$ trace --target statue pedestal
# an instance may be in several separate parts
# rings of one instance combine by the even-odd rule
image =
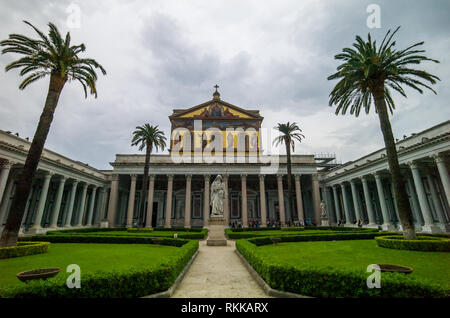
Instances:
[[[321,217],[321,226],[329,226],[329,221],[327,217]]]
[[[210,217],[209,220],[209,229],[207,241],[207,245],[210,246],[225,246],[227,245],[227,241],[225,235],[225,228],[227,224],[225,218],[223,217]]]

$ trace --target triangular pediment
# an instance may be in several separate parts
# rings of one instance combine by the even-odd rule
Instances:
[[[228,118],[251,119],[256,119],[260,120],[263,118],[259,115],[259,111],[251,110],[246,110],[242,108],[220,100],[209,100],[211,101],[186,109],[182,109],[174,110],[173,114],[170,117],[170,119],[183,118],[196,118],[203,119]]]

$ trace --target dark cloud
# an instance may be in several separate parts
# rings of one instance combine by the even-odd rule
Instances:
[[[74,43],[86,43],[86,56],[93,57],[105,66],[109,75],[98,80],[99,97],[84,99],[78,83],[72,83],[64,88],[46,147],[99,168],[108,168],[116,153],[138,152],[130,144],[130,136],[135,126],[148,122],[159,125],[168,135],[170,128],[168,117],[174,108],[190,107],[210,99],[214,84],[219,83],[222,99],[241,106],[260,109],[267,127],[273,127],[277,121],[298,121],[308,137],[296,152],[336,152],[344,162],[380,148],[383,144],[376,117],[363,115],[358,119],[336,116],[328,104],[328,95],[334,83],[326,80],[338,64],[332,57],[353,43],[356,34],[366,37],[369,31],[380,42],[387,29],[402,25],[397,41],[399,48],[425,39],[427,54],[442,61],[439,65],[422,65],[429,71],[437,74],[442,80],[436,87],[438,95],[427,93],[423,95],[408,90],[409,98],[396,97],[398,108],[391,120],[396,137],[425,129],[450,117],[449,99],[450,49],[449,21],[450,3],[446,1],[376,1],[381,9],[381,29],[367,29],[367,5],[374,1],[301,1],[289,0],[265,3],[258,1],[191,1],[187,3],[171,1],[76,1],[82,10],[81,28],[70,30]],[[17,72],[0,73],[0,129],[17,131],[23,136],[32,136],[42,107],[48,82],[44,80],[22,91],[17,90],[20,79]],[[66,33],[67,8],[72,1],[0,1],[0,39],[4,39],[12,32],[33,35],[32,30],[21,22],[26,18],[45,31],[48,20],[56,23]],[[0,58],[2,68],[15,57],[3,54]]]

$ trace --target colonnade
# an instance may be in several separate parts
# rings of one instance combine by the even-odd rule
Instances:
[[[97,219],[104,218],[100,214],[105,210],[106,204],[106,186],[99,187],[98,183],[90,183],[50,171],[40,170],[33,181],[33,186],[28,198],[24,217],[22,223],[23,230],[27,233],[43,233],[50,229],[93,226]],[[12,204],[17,176],[11,172],[13,167],[16,163],[11,161],[6,161],[0,168],[0,227],[4,224]]]
[[[117,213],[119,194],[119,173],[112,176],[108,213],[108,220],[111,227],[118,226],[117,221]],[[173,226],[172,222],[174,174],[169,174],[167,177],[167,182],[165,195],[164,226],[169,227]],[[192,174],[183,174],[185,182],[184,227],[189,228],[192,226],[191,200],[192,196]],[[136,214],[135,208],[136,184],[137,175],[131,173],[126,216],[126,227],[133,226],[133,219]],[[241,198],[240,202],[241,220],[243,227],[249,227],[249,218],[247,202],[247,180],[248,174],[240,174],[240,194]],[[258,174],[259,186],[260,214],[260,223],[262,227],[267,226],[268,220],[268,212],[266,202],[266,190],[265,180],[267,175]],[[283,180],[288,176],[281,174],[276,174],[279,215],[279,220],[282,225],[286,225],[287,221],[285,203],[285,187],[283,187]],[[302,192],[300,180],[300,174],[293,175],[295,187],[293,190],[293,196],[296,200],[296,204],[293,207],[295,219],[304,220],[305,217],[302,199]],[[149,177],[145,223],[141,220],[142,224],[146,227],[152,227],[152,210],[154,194],[155,174],[151,174]],[[203,210],[209,213],[203,213],[203,224],[205,227],[208,223],[210,207],[210,183],[213,181],[210,174],[204,174],[203,201]],[[320,224],[320,195],[319,184],[317,174],[312,174],[312,183],[314,218]],[[228,223],[230,222],[229,189],[229,174],[223,174],[222,178],[225,188],[224,211],[224,216]]]
[[[336,223],[342,223],[346,226],[356,226],[359,220],[363,221],[365,226],[372,227],[380,226],[385,230],[401,230],[401,225],[390,175],[388,171],[384,170],[351,178],[337,181],[326,180],[322,188],[326,197],[331,220]],[[402,170],[416,227],[419,231],[434,233],[448,231],[449,219],[450,179],[444,157],[440,154],[435,154],[430,157],[434,160],[435,168],[417,161],[411,161],[402,166]]]

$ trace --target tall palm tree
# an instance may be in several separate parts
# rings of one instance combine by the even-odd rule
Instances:
[[[273,145],[274,143],[277,147],[280,143],[284,143],[286,149],[287,161],[287,173],[288,195],[288,204],[287,209],[289,212],[291,223],[293,220],[292,197],[292,185],[291,162],[291,147],[293,152],[295,149],[295,141],[301,142],[305,137],[301,132],[302,132],[297,123],[293,122],[293,123],[288,122],[286,123],[279,123],[273,128],[280,132],[280,135],[273,140]]]
[[[337,68],[337,72],[328,77],[328,80],[340,79],[330,94],[329,106],[336,105],[336,116],[340,113],[344,115],[350,107],[350,114],[359,115],[362,107],[368,114],[373,100],[384,139],[389,167],[392,176],[392,180],[400,218],[403,229],[404,239],[416,239],[412,215],[404,182],[401,173],[397,155],[397,151],[389,118],[388,109],[392,115],[395,107],[391,94],[391,89],[406,97],[405,89],[401,86],[406,85],[422,94],[424,87],[437,94],[428,84],[435,84],[439,78],[422,70],[411,68],[411,65],[415,65],[425,61],[439,62],[423,55],[425,50],[417,48],[425,42],[419,42],[401,50],[396,50],[395,43],[392,39],[399,29],[399,26],[394,32],[388,31],[377,49],[376,41],[372,41],[370,33],[366,42],[357,36],[352,48],[344,48],[342,53],[335,55],[335,59],[344,61]]]
[[[8,216],[0,241],[0,246],[11,246],[16,245],[19,231],[29,193],[32,185],[32,181],[36,171],[60,95],[66,82],[75,80],[81,83],[87,98],[87,86],[90,93],[97,97],[96,85],[97,75],[94,68],[99,68],[104,75],[106,75],[104,68],[93,59],[77,57],[80,53],[85,51],[85,44],[71,45],[69,31],[63,39],[55,24],[49,23],[49,32],[47,36],[27,21],[23,21],[28,25],[33,28],[39,37],[34,39],[18,34],[10,34],[8,39],[0,42],[0,46],[7,47],[2,50],[2,54],[9,53],[18,53],[24,56],[4,67],[6,71],[20,67],[20,76],[28,75],[19,85],[19,89],[24,90],[29,84],[50,75],[50,82],[45,104],[22,171],[19,177],[15,195],[12,204],[11,211]]]
[[[164,132],[159,129],[158,125],[154,126],[147,123],[141,126],[137,126],[133,134],[131,146],[139,146],[138,150],[142,151],[145,147],[146,153],[143,180],[143,193],[141,202],[138,213],[138,225],[141,226],[145,222],[144,218],[145,204],[145,199],[147,196],[147,187],[148,173],[151,153],[154,149],[158,152],[158,149],[164,150],[166,146],[166,137],[164,136]]]

